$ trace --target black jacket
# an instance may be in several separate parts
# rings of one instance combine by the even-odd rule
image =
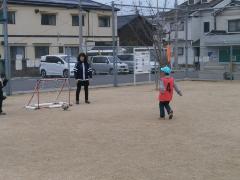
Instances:
[[[7,79],[2,79],[4,80],[0,81],[0,92],[2,92],[2,89],[7,85],[8,81]]]
[[[82,80],[90,80],[88,79],[92,78],[92,70],[88,62],[85,62],[83,63],[79,61],[80,62],[77,62],[74,69],[74,73],[75,79]],[[84,68],[85,70],[85,76],[84,73]]]

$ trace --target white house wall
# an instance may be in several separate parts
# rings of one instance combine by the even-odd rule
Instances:
[[[218,16],[217,17],[217,29],[219,30],[223,30],[227,32],[228,32],[228,20],[240,19],[240,13],[239,9],[237,10],[230,10],[232,11],[227,10],[223,12],[223,13]]]
[[[47,44],[53,48],[50,48],[50,53],[57,53],[57,46],[78,46],[79,42],[78,38],[79,30],[79,26],[72,26],[72,15],[78,15],[78,9],[69,9],[57,7],[49,7],[29,6],[13,5],[9,5],[9,11],[16,11],[15,18],[16,24],[8,24],[9,36],[9,45],[12,46],[20,45],[22,46],[26,46],[26,53],[30,56],[26,58],[34,58],[34,46],[37,44]],[[98,27],[98,16],[103,15],[112,16],[112,11],[94,10],[90,10],[90,12],[84,12],[85,18],[85,24],[83,28],[83,35],[88,38],[84,38],[84,42],[89,42],[88,45],[94,45],[94,42],[103,41],[112,41],[112,18],[110,21],[110,27]],[[45,13],[56,13],[56,26],[45,25],[41,25],[41,13]],[[3,46],[0,46],[0,53],[3,54]],[[38,8],[39,13],[34,12]],[[3,37],[1,37],[0,41],[3,41]],[[115,32],[117,36],[117,27]],[[117,15],[116,18],[116,24],[117,26]],[[23,37],[16,37],[18,35]],[[89,19],[89,26],[88,23],[88,17]],[[12,37],[13,34],[15,37]],[[0,28],[2,28],[1,24]]]

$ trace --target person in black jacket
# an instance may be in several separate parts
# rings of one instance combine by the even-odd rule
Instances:
[[[79,104],[79,98],[82,85],[83,87],[84,85],[85,95],[85,103],[90,104],[90,102],[88,98],[89,93],[88,92],[89,83],[89,79],[92,78],[92,70],[89,63],[88,63],[86,54],[84,53],[80,53],[78,57],[78,61],[75,66],[74,71],[74,75],[77,83],[76,98],[76,104]]]
[[[6,78],[4,74],[1,74],[0,79],[0,115],[5,115],[7,114],[3,112],[2,109],[2,105],[3,101],[7,98],[3,95],[3,89],[7,84],[8,80]]]

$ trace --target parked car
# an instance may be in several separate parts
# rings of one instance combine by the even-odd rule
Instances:
[[[156,68],[155,65],[155,59],[153,62],[151,59],[150,63],[151,73],[155,73],[155,70],[157,70],[161,67],[159,67],[159,62],[156,62]]]
[[[134,55],[132,54],[125,54],[123,55],[118,55],[118,58],[123,62],[127,64],[129,69],[129,73],[133,73],[134,71]]]
[[[45,78],[49,76],[55,76],[68,77],[69,71],[69,66],[70,68],[70,76],[74,76],[74,68],[77,61],[78,60],[74,57],[67,55],[47,55],[41,57],[40,69],[40,73],[43,78]]]
[[[91,62],[93,73],[94,74],[99,74],[103,73],[112,74],[114,73],[114,57],[112,56],[94,56],[91,58]],[[120,59],[116,57],[117,63],[117,67],[118,73],[129,73],[129,69],[127,64],[120,61]]]

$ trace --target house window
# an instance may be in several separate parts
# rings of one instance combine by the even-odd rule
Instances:
[[[184,54],[184,48],[182,47],[178,47],[178,54],[179,56],[183,56]]]
[[[100,42],[95,42],[95,46],[112,46],[113,45],[112,41],[98,41]],[[116,43],[116,45],[117,45],[117,44]]]
[[[8,11],[8,24],[15,24],[16,23],[15,20],[15,12],[14,11],[10,11],[9,13]]]
[[[56,26],[56,14],[42,14],[41,19],[41,24],[44,25],[49,25]]]
[[[59,52],[60,54],[64,53],[64,47],[63,46],[59,46]]]
[[[191,5],[193,5],[195,2],[195,0],[188,0],[188,4]]]
[[[210,22],[204,22],[204,33],[208,33],[210,30]]]
[[[72,26],[79,26],[79,16],[77,15],[72,15]],[[82,26],[85,26],[85,17],[83,14],[82,19]]]
[[[41,57],[49,54],[49,46],[35,46],[35,58],[41,58]]]
[[[231,52],[230,48],[228,47],[220,47],[219,50],[219,62],[230,62]],[[237,46],[233,47],[233,49],[232,54],[236,61],[236,62],[240,62],[240,46]]]
[[[17,55],[21,55],[23,58],[24,60],[25,56],[25,47],[23,46],[11,46],[10,49],[10,54],[11,60],[16,60],[17,56]]]
[[[229,20],[228,23],[228,31],[231,32],[240,32],[240,19],[236,19],[238,20]]]
[[[79,47],[65,47],[65,54],[76,57],[78,57],[79,53]]]
[[[99,23],[99,27],[110,27],[110,16],[99,16],[98,19]]]

